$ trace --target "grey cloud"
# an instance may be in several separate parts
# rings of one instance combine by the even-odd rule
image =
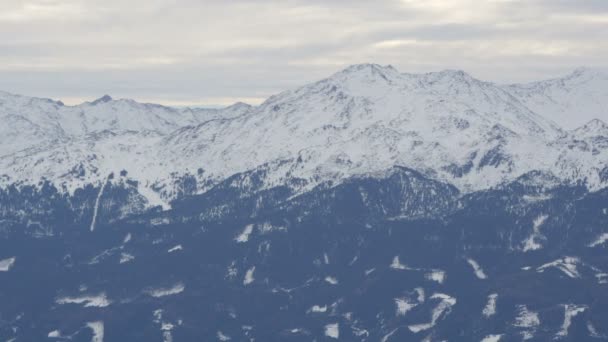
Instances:
[[[162,102],[221,103],[245,99],[257,101],[279,91],[322,78],[351,63],[372,62],[394,65],[404,72],[421,72],[449,68],[464,69],[479,77],[503,82],[520,81],[555,76],[581,65],[604,67],[608,64],[608,48],[603,37],[608,35],[608,1],[533,0],[480,2],[469,0],[441,1],[437,0],[419,1],[395,0],[376,1],[266,0],[201,1],[195,0],[131,0],[128,7],[120,0],[24,0],[0,3],[0,90],[60,98],[93,98],[107,92],[118,97],[131,97]]]

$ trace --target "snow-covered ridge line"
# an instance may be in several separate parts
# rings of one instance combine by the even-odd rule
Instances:
[[[150,205],[163,205],[184,194],[205,192],[211,186],[233,175],[257,169],[264,169],[263,188],[283,185],[293,178],[302,179],[301,192],[325,182],[340,183],[352,177],[382,174],[396,165],[408,167],[428,177],[452,184],[465,193],[494,187],[532,171],[551,172],[560,183],[584,182],[592,191],[608,186],[608,125],[596,118],[608,116],[608,77],[596,71],[580,70],[564,78],[525,85],[501,85],[478,80],[463,72],[450,70],[424,74],[404,74],[389,66],[362,64],[349,67],[323,80],[275,95],[256,107],[240,104],[221,109],[174,108],[106,97],[76,106],[66,106],[51,100],[0,93],[0,118],[4,123],[0,129],[0,187],[15,184],[38,184],[42,178],[70,192],[90,184],[100,184],[108,174],[128,173],[128,178],[137,182],[137,192],[148,199]],[[554,122],[565,120],[552,112],[596,119],[574,130],[566,130]],[[572,114],[573,107],[584,111]]]

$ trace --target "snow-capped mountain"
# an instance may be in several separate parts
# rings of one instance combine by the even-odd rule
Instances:
[[[364,64],[352,66],[321,81],[275,95],[256,107],[240,104],[218,110],[177,109],[103,97],[93,102],[71,107],[49,100],[1,94],[0,111],[3,120],[0,168],[4,184],[37,184],[42,178],[71,192],[88,184],[101,184],[112,174],[125,173],[138,183],[138,191],[155,205],[177,197],[176,183],[185,176],[196,179],[195,192],[201,192],[234,174],[263,168],[266,189],[298,179],[296,192],[303,192],[323,183],[339,184],[353,176],[383,174],[397,165],[417,170],[426,176],[453,184],[463,192],[486,189],[514,179],[531,171],[551,173],[566,183],[584,182],[592,190],[608,185],[606,126],[600,119],[607,114],[606,76],[589,70],[579,70],[564,78],[523,85],[500,85],[478,80],[463,72],[450,70],[425,74],[404,74],[389,66]],[[576,130],[568,130],[557,124],[562,115],[577,115],[576,109],[597,118]]]
[[[575,129],[557,124],[554,117],[527,104],[525,93],[531,86],[498,85],[476,79],[459,70],[416,75],[400,73],[393,68],[367,64],[353,66],[316,83],[278,94],[256,107],[240,104],[220,109],[177,109],[103,97],[90,103],[70,107],[48,100],[1,94],[0,179],[0,341],[384,341],[608,341],[608,272],[606,252],[608,241],[608,125],[601,120],[604,113]],[[574,95],[560,97],[560,106],[572,108],[598,83],[581,82],[560,89]],[[553,79],[538,87],[550,88],[561,83]]]
[[[115,100],[106,95],[92,102],[87,102],[77,106],[65,106],[62,102],[46,99],[34,98],[0,92],[0,116],[3,121],[0,133],[2,149],[2,156],[8,154],[52,141],[59,143],[105,131],[122,132],[127,131],[145,133],[167,134],[181,127],[198,124],[205,121],[224,116],[235,116],[247,110],[249,106],[242,104],[236,104],[223,110],[211,109],[172,108],[154,104],[138,103],[132,100],[126,99]]]
[[[518,84],[507,86],[506,90],[510,92],[529,108],[535,112],[561,124],[566,129],[574,129],[581,125],[581,120],[588,121],[595,119],[608,117],[608,75],[600,71],[589,68],[579,68],[565,77],[525,84]]]

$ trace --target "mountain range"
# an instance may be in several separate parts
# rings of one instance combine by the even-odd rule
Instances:
[[[406,75],[387,65],[354,65],[321,81],[275,95],[256,107],[241,103],[218,109],[173,108],[108,97],[70,107],[57,101],[0,93],[0,341],[140,342],[221,341],[425,341],[608,341],[608,126],[604,121],[608,100],[608,77],[597,70],[579,69],[562,78],[519,85],[503,85],[481,81],[459,70]]]
[[[501,85],[478,80],[461,71],[449,70],[424,74],[404,74],[389,66],[363,64],[352,66],[318,82],[272,96],[257,107],[239,103],[223,109],[174,108],[125,100],[114,100],[108,96],[76,106],[66,106],[57,101],[0,93],[0,117],[4,123],[0,136],[0,172],[3,184],[37,184],[43,179],[70,193],[89,184],[99,185],[107,180],[109,175],[122,173],[138,183],[138,190],[151,205],[167,205],[180,194],[180,179],[188,177],[197,181],[193,193],[201,193],[233,174],[265,168],[265,189],[298,179],[296,192],[303,193],[321,184],[339,184],[350,177],[383,173],[396,165],[414,169],[431,178],[451,183],[464,192],[483,190],[511,181],[530,171],[543,171],[571,184],[581,182],[593,190],[608,185],[608,125],[601,120],[608,111],[608,76],[591,69],[579,69],[563,78],[520,85]],[[590,119],[574,129],[571,123],[584,118]]]

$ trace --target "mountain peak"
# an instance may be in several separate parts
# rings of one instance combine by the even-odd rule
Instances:
[[[563,78],[569,80],[588,80],[593,79],[597,77],[605,78],[606,74],[602,70],[590,67],[579,67]]]
[[[358,64],[354,64],[347,67],[338,73],[350,73],[371,70],[396,70],[391,65],[383,66],[378,64],[372,63],[362,63]]]
[[[378,78],[388,80],[393,77],[399,76],[399,72],[395,68],[390,65],[384,66],[378,64],[366,63],[361,64],[356,64],[352,65],[333,75],[332,78],[361,79],[367,79],[369,80]]]
[[[469,74],[462,70],[451,69],[447,69],[437,72],[433,72],[426,74],[427,78],[430,82],[444,81],[457,82],[464,82],[468,83],[477,80]]]
[[[106,95],[103,96],[97,99],[90,103],[93,105],[97,105],[97,104],[109,102],[113,100],[112,97],[106,94]]]
[[[584,125],[574,130],[575,133],[582,135],[608,136],[608,124],[601,120],[596,118],[588,122]]]
[[[232,104],[224,108],[227,109],[245,109],[253,107],[251,105],[244,102],[239,101]]]

